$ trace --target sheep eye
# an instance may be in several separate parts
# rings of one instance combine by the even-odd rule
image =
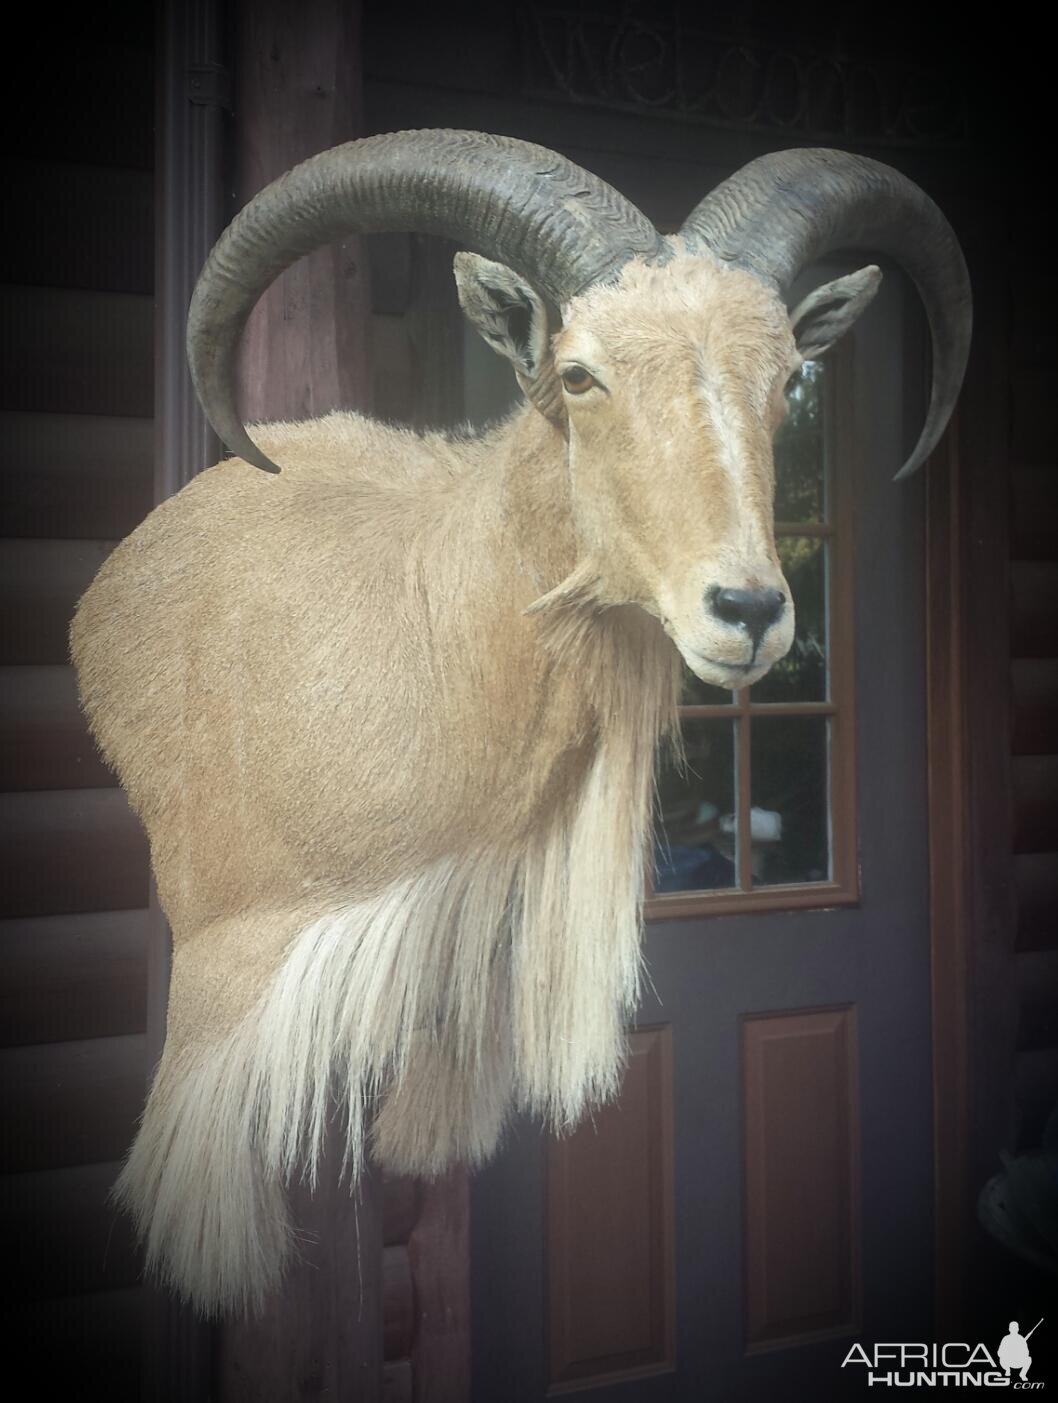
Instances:
[[[574,365],[569,367],[562,372],[562,379],[564,387],[568,393],[575,395],[583,394],[599,383],[583,366]]]

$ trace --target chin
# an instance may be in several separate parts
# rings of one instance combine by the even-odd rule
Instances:
[[[696,649],[679,641],[674,640],[681,655],[692,673],[701,681],[726,690],[737,690],[751,685],[762,679],[778,659],[773,657],[758,661],[752,668],[724,664],[718,660],[704,655]]]

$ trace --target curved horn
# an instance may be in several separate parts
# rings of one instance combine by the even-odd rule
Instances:
[[[772,284],[785,296],[800,270],[832,250],[859,248],[890,255],[913,279],[928,315],[933,347],[932,393],[927,418],[913,453],[896,477],[902,478],[917,470],[933,450],[949,419],[963,379],[971,338],[972,304],[969,278],[961,248],[949,223],[931,199],[912,181],[885,164],[834,149],[797,149],[770,154],[749,163],[699,202],[680,230],[692,250],[703,247]]]
[[[283,270],[314,249],[353,233],[414,232],[447,236],[515,268],[557,307],[591,283],[611,277],[632,257],[664,258],[666,249],[651,222],[609,185],[549,149],[514,139],[464,131],[430,130],[379,135],[337,146],[303,162],[258,193],[232,222],[212,250],[196,286],[189,309],[187,341],[192,378],[209,422],[229,449],[267,471],[280,471],[249,439],[235,405],[236,354],[243,327],[258,298]]]

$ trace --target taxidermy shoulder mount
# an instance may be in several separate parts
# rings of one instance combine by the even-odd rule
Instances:
[[[234,454],[160,505],[110,557],[79,605],[71,640],[85,710],[150,837],[153,867],[175,944],[166,1046],[118,1191],[143,1230],[151,1269],[207,1313],[256,1310],[278,1283],[292,1243],[283,1183],[316,1172],[332,1103],[340,1107],[348,1172],[355,1180],[366,1154],[397,1172],[424,1176],[490,1156],[512,1108],[535,1112],[561,1131],[616,1091],[640,974],[640,917],[656,743],[674,724],[681,658],[700,679],[728,689],[755,683],[790,647],[795,613],[772,539],[772,436],[784,412],[784,387],[804,358],[821,356],[872,299],[881,275],[873,265],[823,286],[788,313],[785,296],[800,271],[830,250],[860,248],[892,257],[918,286],[933,336],[932,402],[904,476],[924,462],[947,423],[963,376],[972,324],[968,272],[952,230],[931,199],[893,168],[834,150],[792,150],[756,159],[702,200],[671,238],[604,182],[544,147],[474,132],[438,130],[379,135],[322,152],[258,193],[210,253],[190,306],[187,351],[208,420]],[[262,291],[297,258],[352,233],[411,230],[461,241],[454,272],[465,315],[514,369],[527,398],[505,421],[474,438],[416,434],[351,413],[245,428],[236,409],[236,355],[243,326]]]

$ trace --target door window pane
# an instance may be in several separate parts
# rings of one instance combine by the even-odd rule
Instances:
[[[774,438],[776,547],[794,604],[796,624],[792,647],[758,684],[731,692],[699,682],[685,669],[679,713],[692,755],[690,772],[681,776],[668,764],[658,769],[661,809],[656,838],[659,872],[651,915],[722,912],[835,903],[856,900],[855,811],[851,786],[855,716],[852,690],[851,610],[853,554],[852,529],[845,484],[834,475],[838,445],[844,441],[852,404],[846,346],[823,362],[806,362],[787,387],[787,417]],[[722,748],[709,738],[723,735]]]
[[[704,682],[695,676],[684,663],[683,668],[683,684],[680,701],[684,705],[732,705],[735,700],[735,693]]]
[[[783,717],[756,716],[752,719],[751,764],[752,865],[755,885],[823,882],[830,878],[828,830],[828,769],[829,723],[825,716]]]
[[[776,476],[775,519],[781,522],[822,522],[825,514],[823,397],[824,387],[824,368],[822,362],[806,361],[786,390],[788,412],[774,439],[774,452]]]
[[[821,537],[781,537],[775,542],[794,603],[796,618],[795,638],[790,650],[751,691],[752,702],[797,702],[825,700],[827,695],[827,542]]]
[[[659,893],[730,888],[736,884],[735,759],[735,723],[724,720],[685,721],[683,727],[686,764],[681,769],[667,752],[659,757],[657,776],[658,823],[655,828],[655,891]]]

